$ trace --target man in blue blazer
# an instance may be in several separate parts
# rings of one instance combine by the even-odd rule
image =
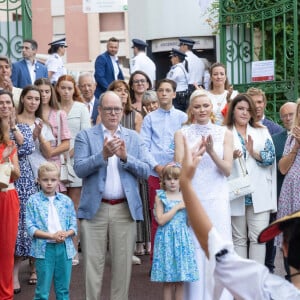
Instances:
[[[23,59],[17,62],[13,63],[12,68],[12,74],[11,78],[14,86],[19,88],[23,88],[28,85],[34,84],[35,80],[41,78],[48,78],[48,72],[46,66],[36,60],[36,56],[38,45],[36,41],[31,39],[27,39],[23,41],[22,51]]]
[[[81,131],[76,137],[74,151],[74,169],[77,175],[83,179],[83,183],[78,212],[78,217],[81,221],[80,225],[81,235],[81,243],[84,261],[84,270],[86,293],[86,299],[96,299],[100,297],[108,241],[111,260],[111,269],[112,275],[110,300],[127,300],[131,274],[132,257],[135,241],[136,220],[143,220],[142,204],[140,196],[138,178],[147,179],[150,173],[149,157],[143,141],[135,131],[124,128],[120,124],[123,112],[121,99],[113,92],[109,91],[101,94],[98,110],[101,117],[101,123],[89,129]]]
[[[95,62],[95,71],[94,75],[97,84],[95,92],[96,101],[93,110],[92,119],[95,124],[98,112],[99,99],[100,95],[106,91],[111,82],[118,79],[120,80],[124,80],[124,76],[119,66],[118,59],[117,55],[119,47],[119,40],[113,37],[108,40],[107,45],[107,51],[102,54],[98,56]]]
[[[247,90],[247,94],[251,97],[255,105],[257,121],[261,122],[261,124],[267,127],[271,136],[280,132],[284,130],[283,129],[282,127],[271,120],[265,117],[265,109],[267,105],[267,99],[265,94],[262,89],[252,87]]]

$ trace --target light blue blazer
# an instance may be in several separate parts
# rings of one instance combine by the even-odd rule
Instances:
[[[23,59],[20,61],[16,62],[12,64],[12,73],[11,77],[13,84],[13,86],[20,88],[24,88],[25,86],[33,84],[31,81],[31,79],[27,65],[26,61]],[[48,78],[48,72],[46,66],[41,63],[37,61],[35,67],[36,79],[43,78]]]
[[[78,211],[78,219],[92,219],[100,207],[105,185],[107,170],[107,161],[103,159],[102,153],[104,138],[101,123],[89,129],[84,130],[78,133],[75,140],[74,153],[74,169],[77,176],[83,179],[83,183]],[[138,178],[148,179],[150,172],[150,166],[148,162],[150,161],[149,155],[141,138],[135,131],[121,127],[121,137],[125,142],[127,153],[127,162],[124,163],[119,160],[118,167],[121,181],[128,203],[131,215],[134,220],[143,220],[142,202],[140,196]]]

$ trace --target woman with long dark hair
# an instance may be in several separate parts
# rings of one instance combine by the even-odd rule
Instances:
[[[15,251],[15,245],[18,231],[19,211],[19,201],[17,192],[14,185],[14,181],[20,176],[20,171],[18,162],[17,149],[14,141],[12,140],[13,132],[18,131],[16,134],[21,138],[22,133],[16,127],[14,118],[12,118],[12,114],[14,114],[14,108],[13,97],[11,93],[2,89],[0,92],[0,164],[11,163],[11,173],[8,188],[0,188],[0,263],[1,267],[0,276],[0,299],[13,299],[14,289],[17,294],[20,290],[20,287],[14,287],[13,282],[14,255]]]

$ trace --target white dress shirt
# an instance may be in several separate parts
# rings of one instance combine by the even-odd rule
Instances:
[[[156,78],[156,66],[152,60],[147,56],[145,52],[139,52],[131,61],[130,72],[131,74],[138,70],[146,73],[150,79],[152,83],[152,87]]]
[[[110,200],[116,199],[120,199],[125,197],[125,194],[122,185],[118,168],[118,163],[119,159],[116,155],[112,155],[114,156],[108,158],[107,174],[106,178],[104,191],[103,194],[103,198]],[[103,132],[104,134],[104,138],[108,137],[108,140],[110,140],[114,137],[120,137],[121,133],[120,125],[118,128],[114,134],[115,135],[111,135],[110,131],[105,128],[103,124],[102,125]]]
[[[115,80],[119,79],[118,78],[119,73],[118,58],[117,56],[112,56],[110,55],[111,60],[113,65],[114,73]]]
[[[188,63],[189,83],[189,84],[193,84],[196,83],[199,85],[201,85],[203,81],[205,66],[202,60],[196,55],[191,51],[187,51],[185,54],[187,55],[186,59]]]
[[[30,76],[31,80],[31,84],[33,84],[35,82],[36,76],[36,62],[35,60],[32,64],[31,61],[26,59],[26,62]]]
[[[95,95],[89,102],[85,101],[84,103],[88,109],[90,117],[91,119],[92,115],[93,109],[95,101]]]

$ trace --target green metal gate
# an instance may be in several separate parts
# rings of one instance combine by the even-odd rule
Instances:
[[[32,38],[32,19],[31,4],[31,0],[0,0],[0,54],[5,55],[9,57],[14,61],[22,57],[21,48],[22,42],[24,38]]]
[[[279,108],[285,101],[294,101],[298,98],[299,92],[299,53],[298,10],[300,7],[296,0],[287,0],[283,1],[269,0],[221,0],[219,4],[220,37],[221,53],[221,61],[226,65],[228,74],[230,81],[238,91],[243,92],[247,90],[250,86],[258,87],[265,91],[268,99],[267,111],[267,115],[274,120],[278,121],[278,114]],[[274,60],[275,66],[275,76],[274,81],[255,82],[251,82],[251,67],[252,61],[263,61],[265,60]]]

